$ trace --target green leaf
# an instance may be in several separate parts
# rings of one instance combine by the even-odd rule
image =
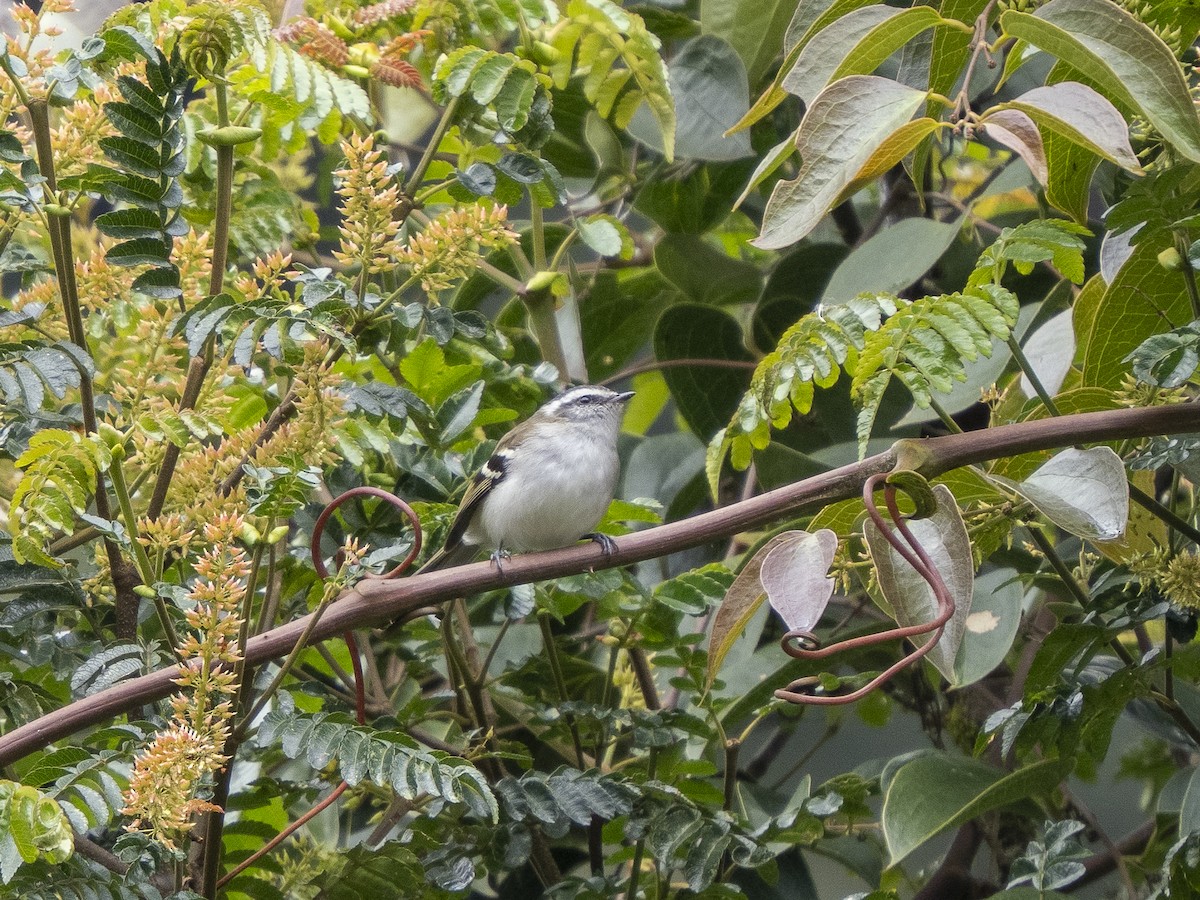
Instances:
[[[95,224],[102,233],[121,240],[144,238],[161,238],[163,229],[159,216],[153,210],[136,208],[127,208],[104,213],[96,218]]]
[[[722,856],[731,841],[728,822],[707,821],[693,838],[685,860],[683,871],[691,891],[699,893],[709,887],[715,878]]]
[[[182,199],[182,194],[177,184],[173,183],[165,187],[157,181],[135,175],[125,175],[111,183],[109,190],[115,198],[145,209],[158,209],[160,205],[175,209]],[[173,194],[178,194],[178,200],[174,199]]]
[[[667,171],[663,177],[655,177],[643,183],[635,201],[635,207],[666,231],[699,234],[709,231],[729,216],[729,206],[742,190],[750,169],[747,161],[731,163],[712,163]]]
[[[925,100],[925,93],[876,76],[850,76],[829,86],[817,96],[806,113],[797,136],[797,146],[803,163],[797,179],[776,184],[764,214],[762,229],[754,244],[765,249],[777,249],[790,245],[810,233],[833,204],[901,159],[920,139],[940,126],[933,119],[909,120]]]
[[[747,107],[748,85],[742,62],[732,47],[715,35],[702,35],[686,43],[670,62],[669,73],[675,120],[675,155],[683,158],[722,161],[749,157],[753,152],[748,135],[727,133]],[[664,151],[661,125],[649,105],[643,105],[635,114],[629,125],[630,133],[641,142],[659,151]]]
[[[159,238],[151,238],[147,237],[125,241],[112,247],[107,251],[106,258],[109,262],[119,266],[129,267],[143,265],[161,265],[169,262],[169,250],[166,244]]]
[[[133,28],[122,25],[106,29],[98,35],[104,42],[104,50],[95,60],[109,62],[135,59],[140,56],[148,60],[155,60],[156,50],[152,42],[140,32]]]
[[[1141,168],[1128,140],[1128,126],[1119,112],[1107,99],[1086,85],[1070,81],[1062,82],[1030,90],[1011,101],[986,111],[981,116],[981,124],[987,125],[994,110],[1018,110],[1024,113],[1044,131],[1051,131],[1103,158],[1107,159],[1132,172],[1140,172]]]
[[[400,363],[400,372],[411,387],[418,395],[424,397],[445,367],[444,353],[433,338],[428,338],[410,352]]]
[[[1113,450],[1104,446],[1087,449],[1069,448],[1058,453],[1019,484],[995,475],[993,479],[1007,485],[1029,501],[1044,515],[1061,528],[1077,536],[1093,541],[1114,541],[1124,535],[1129,513],[1129,487],[1123,463]]]
[[[970,539],[954,497],[946,485],[937,485],[932,489],[937,505],[933,515],[908,521],[908,527],[931,561],[947,590],[955,608],[952,616],[945,625],[940,639],[926,657],[956,687],[955,662],[971,610],[974,581],[974,566]],[[864,524],[864,537],[870,550],[880,589],[891,608],[899,625],[909,627],[929,623],[938,616],[939,610],[932,586],[892,546],[869,518]],[[926,638],[917,638],[919,644]]]
[[[1189,779],[1179,812],[1179,834],[1184,836],[1200,830],[1200,769],[1196,769]]]
[[[727,133],[733,133],[746,129],[766,117],[786,99],[789,94],[782,88],[782,83],[811,39],[829,24],[843,15],[868,4],[871,0],[801,0],[786,31],[784,45],[786,55],[772,83],[754,103],[751,108]]]
[[[902,219],[884,228],[854,249],[833,272],[822,296],[821,303],[840,303],[866,292],[898,293],[914,284],[934,266],[954,241],[962,227],[963,217],[945,222],[919,217]]]
[[[1025,41],[1053,55],[1082,72],[1116,102],[1140,110],[1169,143],[1191,161],[1200,161],[1200,123],[1179,64],[1171,51],[1153,31],[1117,5],[1103,0],[1052,0],[1032,14],[1009,10],[1000,15],[1005,34]]]
[[[1197,329],[1197,322],[1164,334],[1154,335],[1142,342],[1124,361],[1133,363],[1133,374],[1143,383],[1170,389],[1181,386],[1189,380],[1200,365],[1200,333]]]
[[[654,262],[661,274],[691,300],[703,303],[727,304],[731,305],[752,302],[757,299],[761,288],[761,273],[755,265],[730,256],[702,237],[688,234],[668,234],[659,241],[654,250]]]
[[[702,0],[700,7],[700,22],[704,32],[722,38],[736,50],[742,61],[751,83],[757,83],[765,73],[781,49],[783,35],[792,11],[792,4],[785,0]]]
[[[35,787],[40,787],[61,777],[74,765],[91,758],[91,753],[83,748],[68,746],[44,753],[33,760],[31,765],[20,773],[22,783]]]
[[[163,174],[164,164],[159,147],[123,136],[101,138],[98,143],[107,156],[120,168],[150,178],[157,178]]]
[[[122,95],[128,103],[150,116],[158,118],[164,116],[166,112],[162,98],[147,85],[130,75],[123,75],[117,78],[117,86]]]
[[[103,104],[103,109],[110,122],[125,136],[137,142],[157,147],[164,137],[162,121],[127,102],[116,101]]]
[[[180,296],[182,292],[180,285],[180,274],[178,269],[174,264],[150,269],[140,274],[134,281],[132,285],[133,290],[157,299],[170,299]]]
[[[941,832],[969,821],[984,813],[1052,789],[1070,772],[1070,760],[1048,759],[1006,774],[973,760],[936,754],[919,757],[900,768],[891,781],[885,794],[881,823],[889,853],[889,865],[896,865],[923,844]]]
[[[1048,202],[1069,215],[1079,224],[1086,224],[1089,219],[1088,212],[1092,179],[1101,159],[1083,147],[1055,133],[1051,132],[1042,136],[1048,174],[1045,183],[1045,191]]]
[[[607,0],[570,0],[566,9],[567,24],[553,31],[553,47],[559,54],[559,61],[551,68],[556,87],[563,88],[572,77],[583,74],[584,94],[604,118],[611,118],[618,129],[627,128],[637,109],[644,103],[660,129],[662,152],[668,161],[673,160],[676,128],[675,109],[666,67],[659,53],[659,40],[646,26],[642,17]]]
[[[70,824],[56,802],[33,787],[0,779],[0,882],[8,884],[22,864],[30,864],[41,858],[52,865],[64,862],[73,854],[74,840]]]
[[[477,69],[471,79],[470,89],[472,98],[481,105],[486,106],[494,101],[517,62],[516,58],[507,54],[496,54],[487,58]]]
[[[500,126],[508,131],[518,131],[524,127],[529,119],[538,85],[535,76],[524,69],[515,68],[505,80],[496,97],[494,106]]]
[[[1091,317],[1091,323],[1087,333],[1078,335],[1080,343],[1079,355],[1082,359],[1082,385],[1118,389],[1129,367],[1123,362],[1147,337],[1183,325],[1193,318],[1182,271],[1163,268],[1157,255],[1169,241],[1169,236],[1140,242],[1108,286]]]
[[[640,277],[618,281],[616,274],[610,271],[602,271],[597,276],[589,292],[580,304],[580,324],[588,371],[593,378],[602,379],[619,370],[645,343],[646,335],[652,332],[655,322],[663,309],[678,299],[678,295],[656,272],[650,271]]]
[[[601,256],[613,257],[623,255],[627,242],[632,249],[632,242],[627,231],[623,225],[612,217],[604,215],[596,215],[580,221],[578,227],[581,239],[593,250]]]
[[[965,619],[963,639],[955,658],[953,684],[962,687],[972,684],[987,676],[1004,662],[1015,638],[1021,619],[1024,590],[1015,569],[992,569],[977,577],[970,613]]]
[[[826,27],[808,44],[782,82],[782,89],[811,102],[827,85],[849,75],[866,75],[872,72],[897,50],[914,37],[944,21],[932,7],[921,5],[906,9],[872,5],[849,12]]]
[[[745,348],[741,327],[734,317],[714,307],[690,303],[679,303],[668,308],[660,317],[654,331],[655,358],[661,361],[684,359],[752,361],[752,357]],[[684,418],[697,436],[705,440],[728,421],[750,381],[749,367],[743,372],[733,369],[717,369],[710,366],[672,366],[663,370],[663,375]]]

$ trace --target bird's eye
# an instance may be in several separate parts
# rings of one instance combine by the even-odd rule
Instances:
[[[579,398],[577,402],[581,404],[589,404],[594,401],[594,397],[588,395]]]

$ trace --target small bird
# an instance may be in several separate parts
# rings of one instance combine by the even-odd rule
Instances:
[[[513,428],[499,442],[492,456],[472,479],[443,545],[420,569],[420,573],[469,561],[481,547],[490,548],[496,565],[512,551],[525,552],[562,548],[586,536],[601,544],[607,554],[613,551],[612,539],[592,531],[603,516],[613,497],[619,472],[617,440],[626,404],[634,392],[615,392],[602,386],[573,386],[539,408],[529,419]]]

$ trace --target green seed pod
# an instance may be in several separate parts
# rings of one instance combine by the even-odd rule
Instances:
[[[234,146],[255,141],[262,135],[262,129],[243,126],[225,126],[219,128],[207,129],[197,133],[198,139],[204,144],[215,147],[228,146]]]
[[[240,535],[242,543],[249,547],[253,547],[260,543],[262,539],[261,533],[252,525],[248,523],[243,523]]]

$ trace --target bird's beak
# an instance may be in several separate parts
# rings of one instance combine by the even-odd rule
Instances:
[[[627,402],[635,396],[635,392],[631,391],[625,391],[627,392],[618,393],[615,397],[613,401],[623,403]]]

